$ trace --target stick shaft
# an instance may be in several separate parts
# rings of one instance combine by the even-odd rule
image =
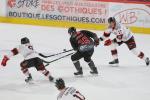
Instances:
[[[55,54],[49,55],[45,55],[41,53],[39,53],[39,55],[45,58],[51,57],[65,53],[72,51],[74,50],[72,49],[70,50],[65,51]]]
[[[47,66],[51,63],[52,63],[61,59],[69,56],[73,54],[74,53],[70,53],[68,54],[58,58],[51,61],[47,61],[43,60],[43,62],[47,64],[46,66]]]

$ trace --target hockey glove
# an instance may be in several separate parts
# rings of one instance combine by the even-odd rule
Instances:
[[[109,39],[105,41],[104,46],[108,46],[112,44],[112,43],[111,39]]]
[[[7,61],[10,59],[6,56],[5,55],[1,63],[2,66],[6,66],[7,62]]]

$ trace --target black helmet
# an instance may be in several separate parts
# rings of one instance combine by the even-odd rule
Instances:
[[[68,32],[69,34],[74,33],[76,32],[76,28],[74,27],[70,27],[68,30]]]
[[[26,37],[25,37],[21,39],[21,44],[25,44],[30,43],[30,40]]]
[[[115,17],[109,17],[108,19],[108,23],[115,22],[116,22],[116,21]]]
[[[65,88],[65,83],[63,79],[61,78],[57,79],[56,80],[55,85],[59,90],[60,88],[60,90]]]

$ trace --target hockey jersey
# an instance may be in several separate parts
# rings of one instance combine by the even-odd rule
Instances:
[[[127,27],[120,23],[116,23],[116,27],[114,28],[108,27],[108,28],[104,33],[104,38],[105,38],[109,37],[111,33],[117,36],[116,37],[116,38],[118,42],[123,41],[124,41],[124,42],[129,40],[133,35],[132,33]]]
[[[98,38],[96,34],[92,32],[86,30],[82,30],[80,31],[79,31],[75,34],[70,37],[70,41],[71,45],[72,46],[74,50],[77,50],[81,47],[79,46],[88,45],[94,45],[94,40],[95,42]]]
[[[79,91],[72,87],[68,87],[66,88],[60,92],[60,93],[57,98],[57,100],[85,100],[85,98]]]
[[[8,56],[7,54],[8,58],[9,58],[15,55],[20,54],[24,57],[25,61],[26,60],[37,57],[38,55],[34,50],[32,45],[29,43],[20,45],[16,48],[15,48],[9,52]]]

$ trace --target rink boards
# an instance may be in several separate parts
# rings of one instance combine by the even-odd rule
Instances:
[[[131,28],[131,30],[135,33],[142,33],[149,34],[150,32],[150,9],[149,4],[144,4],[126,3],[106,2],[101,2],[97,0],[93,1],[79,0],[81,1],[75,0],[71,0],[73,1],[67,0],[32,0],[32,2],[28,2],[28,0],[24,0],[24,3],[20,0],[7,0],[7,3],[6,1],[2,3],[1,2],[0,7],[4,3],[5,7],[3,7],[3,11],[0,14],[0,15],[4,17],[0,17],[0,22],[12,23],[23,24],[40,25],[45,26],[66,27],[74,26],[78,28],[90,29],[97,30],[105,30],[107,27],[107,21],[108,17],[113,16],[117,19],[117,21],[122,23],[126,25]]]

